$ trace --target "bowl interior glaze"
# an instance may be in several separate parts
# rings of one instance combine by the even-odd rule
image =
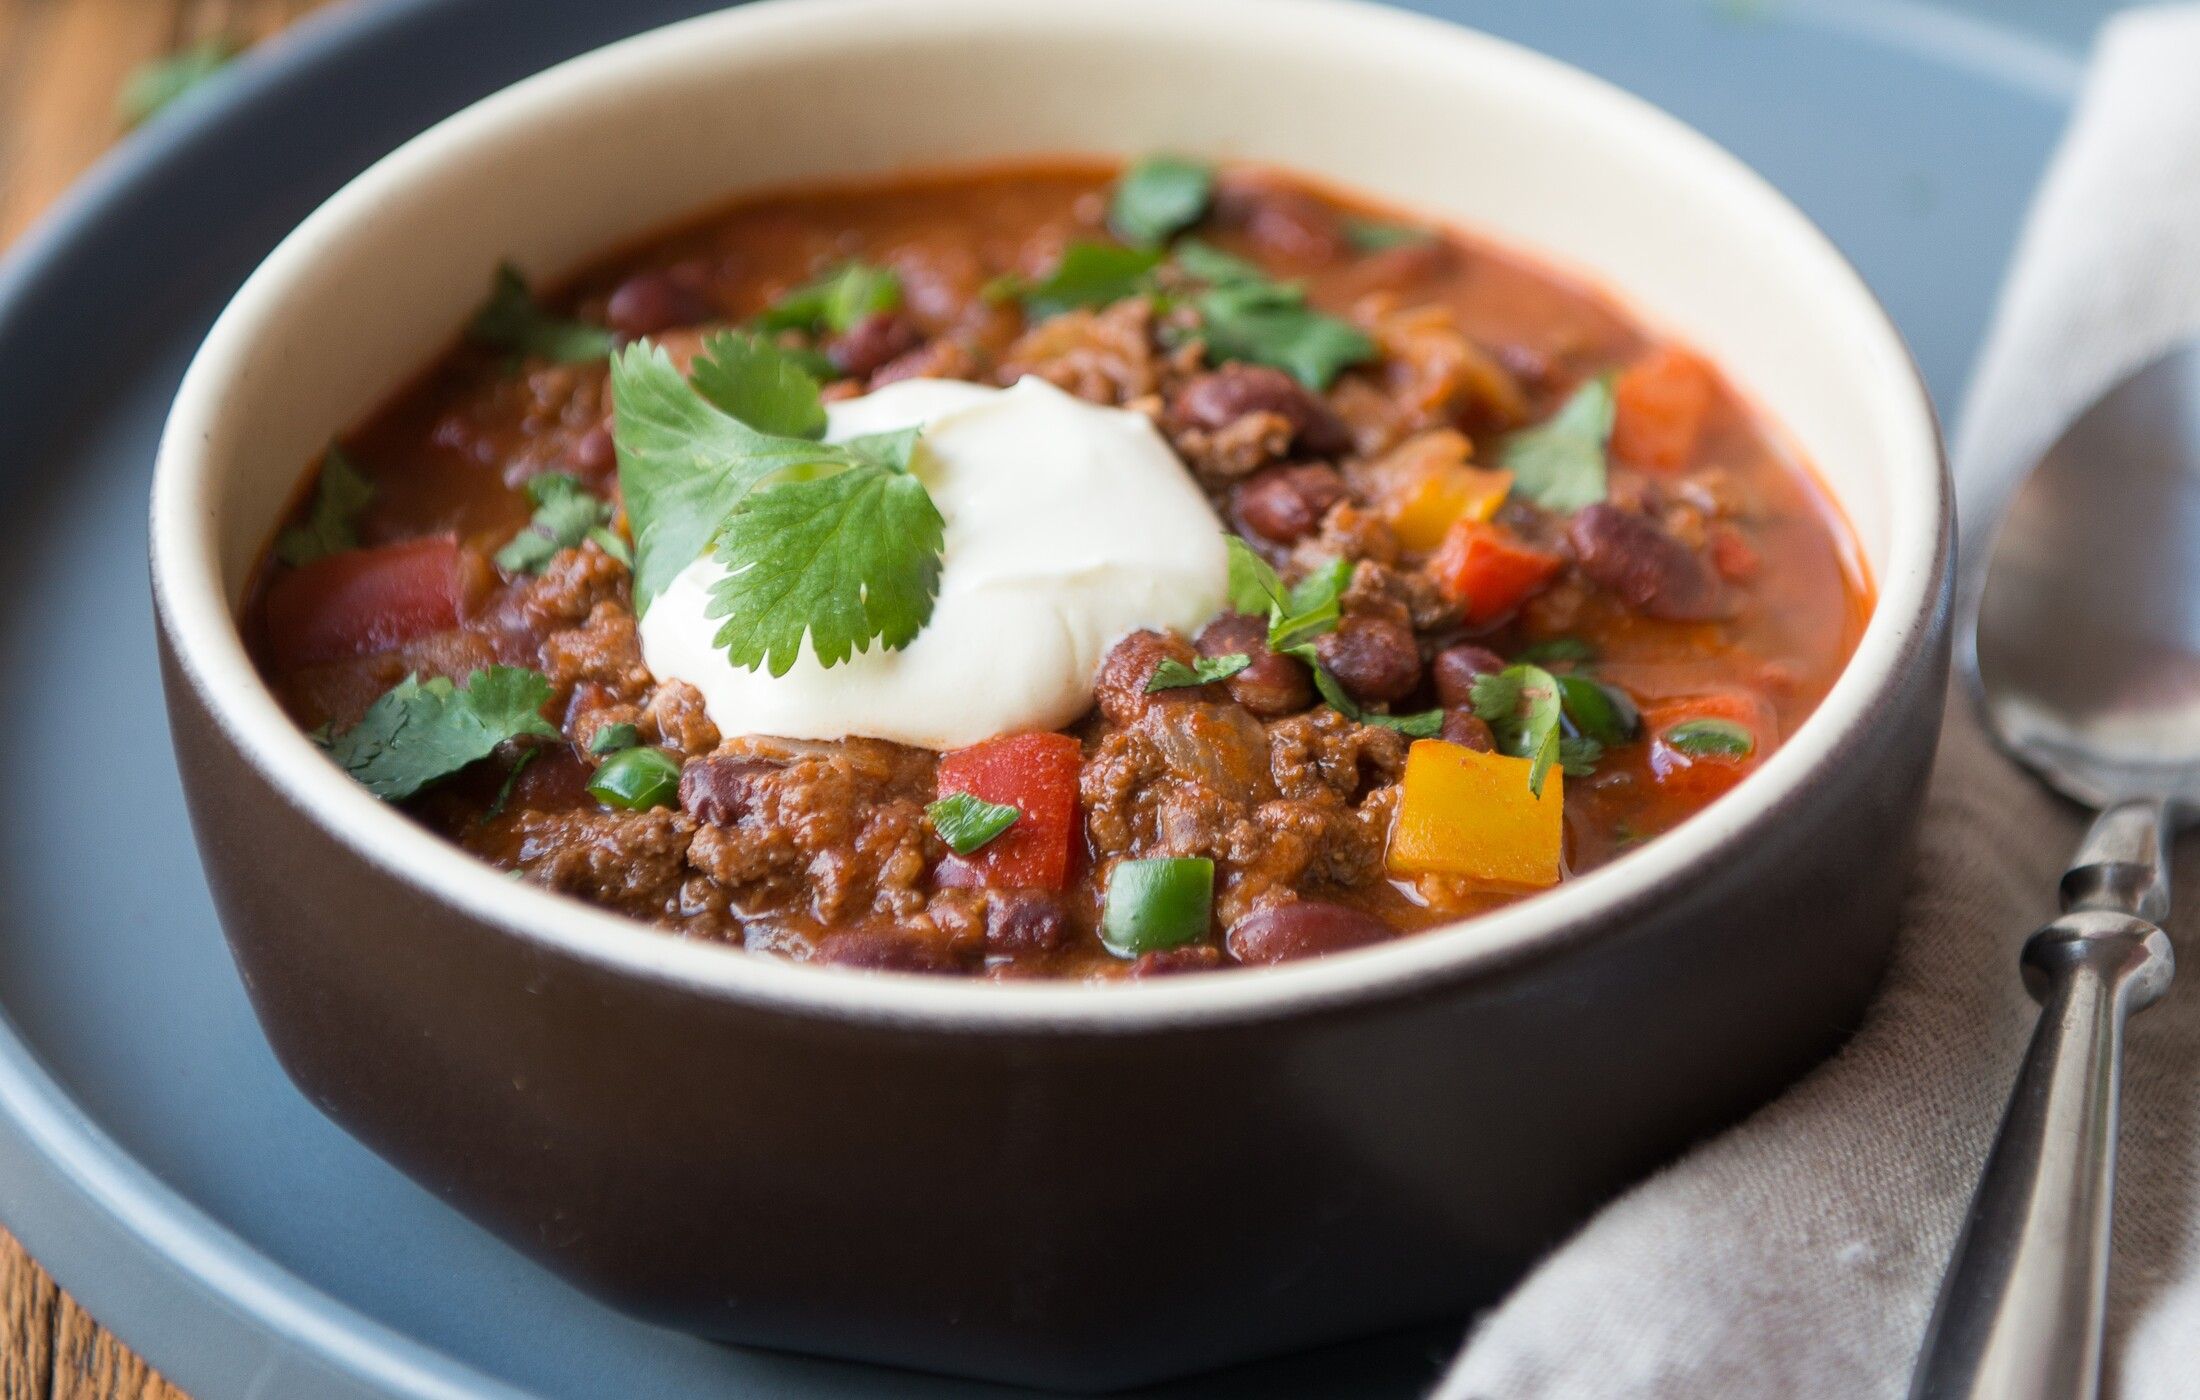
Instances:
[[[1822,235],[1768,185],[1704,138],[1640,101],[1559,63],[1455,26],[1342,0],[1113,0],[1107,5],[1029,5],[1013,0],[769,0],[622,42],[512,87],[407,143],[329,201],[276,249],[225,311],[187,374],[162,444],[153,501],[154,583],[180,659],[248,758],[354,849],[477,916],[650,977],[822,1012],[975,1026],[1064,1021],[1123,1028],[1209,1015],[1258,1015],[1555,950],[1563,935],[1700,868],[1810,777],[1843,732],[1864,722],[1939,597],[1948,496],[1932,411],[1900,339],[1863,284]],[[834,975],[696,946],[503,878],[380,804],[330,766],[286,719],[247,661],[233,618],[251,567],[309,459],[432,357],[463,323],[500,258],[552,280],[597,253],[744,190],[1033,155],[1156,149],[1282,164],[1506,241],[1609,289],[1652,325],[1701,347],[1782,427],[1845,512],[1878,593],[1878,607],[1850,667],[1817,713],[1736,793],[1623,861],[1466,926],[1307,964],[1119,990]]]

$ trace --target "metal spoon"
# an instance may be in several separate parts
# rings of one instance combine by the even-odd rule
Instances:
[[[2089,1400],[2098,1395],[2124,1022],[2167,990],[2175,964],[2159,923],[2169,911],[2167,840],[2200,800],[2200,346],[2186,346],[2129,375],[2087,410],[2037,464],[2003,517],[1979,586],[1967,596],[1958,662],[2000,744],[2052,787],[2100,812],[2059,886],[2064,914],[2030,936],[2022,951],[2023,975],[2043,1010],[1945,1277],[1912,1381],[1912,1400]]]

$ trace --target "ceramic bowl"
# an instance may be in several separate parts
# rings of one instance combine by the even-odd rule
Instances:
[[[1931,409],[1894,328],[1828,241],[1759,177],[1677,121],[1578,71],[1462,28],[1335,0],[1135,0],[1034,6],[1017,0],[772,0],[631,39],[518,84],[408,142],[331,199],[270,254],[215,325],[184,381],[162,444],[153,501],[153,570],[170,711],[196,833],[236,961],[279,1058],[316,1105],[458,1208],[603,1300],[668,1325],[731,1340],[1072,1389],[1117,1387],[1468,1309],[1633,1176],[1774,1093],[1853,1026],[1884,964],[1944,690],[1950,501]],[[1847,514],[1879,593],[1862,645],[1823,705],[1750,779],[1679,829],[1557,890],[1454,928],[1305,964],[1109,988],[846,974],[696,945],[503,877],[378,802],[319,755],[251,668],[235,620],[248,574],[308,459],[448,342],[500,257],[546,275],[743,189],[1038,153],[1156,150],[1260,159],[1307,171],[1506,240],[1611,288],[1649,322],[1705,349],[1788,432]]]

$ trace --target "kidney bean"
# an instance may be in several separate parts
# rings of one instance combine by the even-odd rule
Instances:
[[[1392,930],[1377,917],[1344,905],[1318,900],[1303,900],[1259,910],[1230,928],[1225,941],[1231,955],[1240,963],[1269,964],[1322,955],[1379,942],[1392,937]]]
[[[917,347],[922,341],[922,333],[908,318],[895,311],[878,311],[867,316],[845,332],[831,338],[824,347],[828,357],[842,374],[858,378],[867,377],[899,356]]]
[[[861,928],[827,934],[817,945],[816,960],[839,966],[859,969],[934,973],[956,971],[956,963],[947,950],[919,937],[893,929]]]
[[[1171,403],[1171,415],[1180,423],[1213,431],[1224,428],[1250,413],[1261,412],[1276,414],[1290,423],[1295,443],[1314,455],[1331,456],[1350,450],[1351,436],[1343,423],[1323,401],[1288,374],[1272,367],[1230,362],[1215,370],[1194,376],[1177,391]]]
[[[1071,933],[1068,917],[1056,900],[1043,893],[1018,891],[995,894],[987,910],[985,943],[988,953],[1006,956],[1054,950],[1062,946]]]
[[[1448,708],[1445,713],[1440,734],[1443,740],[1479,752],[1493,752],[1495,748],[1494,735],[1489,725],[1470,709]]]
[[[1247,668],[1224,682],[1233,700],[1256,715],[1272,719],[1307,709],[1314,697],[1311,673],[1298,658],[1272,653],[1267,644],[1268,621],[1248,614],[1225,613],[1203,629],[1194,643],[1202,656],[1209,657],[1240,653],[1251,658]]]
[[[1666,620],[1701,621],[1730,615],[1730,597],[1718,576],[1705,560],[1648,517],[1599,502],[1577,512],[1567,531],[1583,574],[1643,615]]]
[[[1173,659],[1190,666],[1197,654],[1180,637],[1142,629],[1120,640],[1103,658],[1095,677],[1095,700],[1104,717],[1118,726],[1129,727],[1151,706],[1193,699],[1220,700],[1221,694],[1218,688],[1197,686],[1166,690],[1149,695],[1146,689],[1162,659]]]
[[[609,476],[616,466],[615,442],[610,424],[606,421],[598,423],[575,440],[569,451],[569,463],[579,475],[593,479],[601,479]]]
[[[1314,642],[1319,660],[1354,698],[1370,702],[1399,700],[1411,692],[1420,680],[1422,669],[1417,644],[1410,628],[1392,619],[1364,614],[1347,615],[1335,630],[1320,637]]]
[[[629,340],[651,335],[679,326],[692,325],[715,318],[716,309],[690,276],[677,269],[655,269],[638,272],[625,279],[611,294],[606,309],[606,319],[612,331]]]
[[[1260,250],[1295,260],[1318,262],[1336,259],[1348,248],[1341,220],[1329,206],[1308,194],[1243,176],[1225,178],[1216,191],[1215,214],[1218,222],[1242,228]]]
[[[779,766],[766,760],[746,758],[709,758],[688,762],[683,768],[678,791],[683,810],[698,820],[722,827],[734,826],[755,800],[758,783]]]
[[[1506,661],[1490,648],[1469,644],[1460,644],[1443,648],[1432,662],[1433,678],[1439,700],[1444,706],[1454,708],[1471,708],[1473,683],[1476,675],[1496,673],[1505,669]]]
[[[1235,487],[1232,497],[1233,508],[1240,521],[1253,532],[1277,544],[1292,544],[1314,532],[1330,508],[1345,497],[1345,485],[1335,469],[1319,463],[1266,467]]]

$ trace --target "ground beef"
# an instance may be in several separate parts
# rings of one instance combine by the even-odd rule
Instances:
[[[654,681],[642,658],[637,625],[632,613],[622,604],[606,601],[597,604],[582,625],[550,633],[542,641],[540,651],[541,668],[551,681],[556,695],[563,695],[580,682],[591,680],[622,701],[639,702],[650,690]]]
[[[658,808],[635,812],[586,807],[555,811],[519,810],[513,818],[516,863],[528,878],[552,889],[641,916],[660,917],[676,906],[694,823],[677,810]]]
[[[1325,706],[1271,723],[1267,728],[1272,776],[1277,789],[1287,797],[1300,798],[1327,795],[1348,801],[1373,788],[1394,783],[1402,776],[1409,740],[1395,730],[1359,723]]]
[[[726,888],[733,904],[746,913],[804,914],[822,923],[848,923],[867,914],[910,915],[921,910],[929,867],[944,850],[929,833],[922,810],[933,794],[932,754],[879,741],[854,739],[832,744],[796,745],[781,741],[737,738],[683,774],[682,801],[700,822],[688,856],[694,867]],[[708,782],[712,772],[732,774],[732,799]]]
[[[644,739],[691,758],[715,751],[721,741],[720,733],[708,716],[704,698],[700,691],[685,681],[674,679],[657,685],[642,713],[641,731]]]
[[[1042,322],[1021,336],[1009,349],[996,376],[1001,384],[1011,384],[1025,375],[1035,375],[1080,398],[1103,405],[1120,406],[1157,392],[1159,383],[1151,337],[1152,309],[1143,298],[1119,301],[1099,312],[1072,311]]]

